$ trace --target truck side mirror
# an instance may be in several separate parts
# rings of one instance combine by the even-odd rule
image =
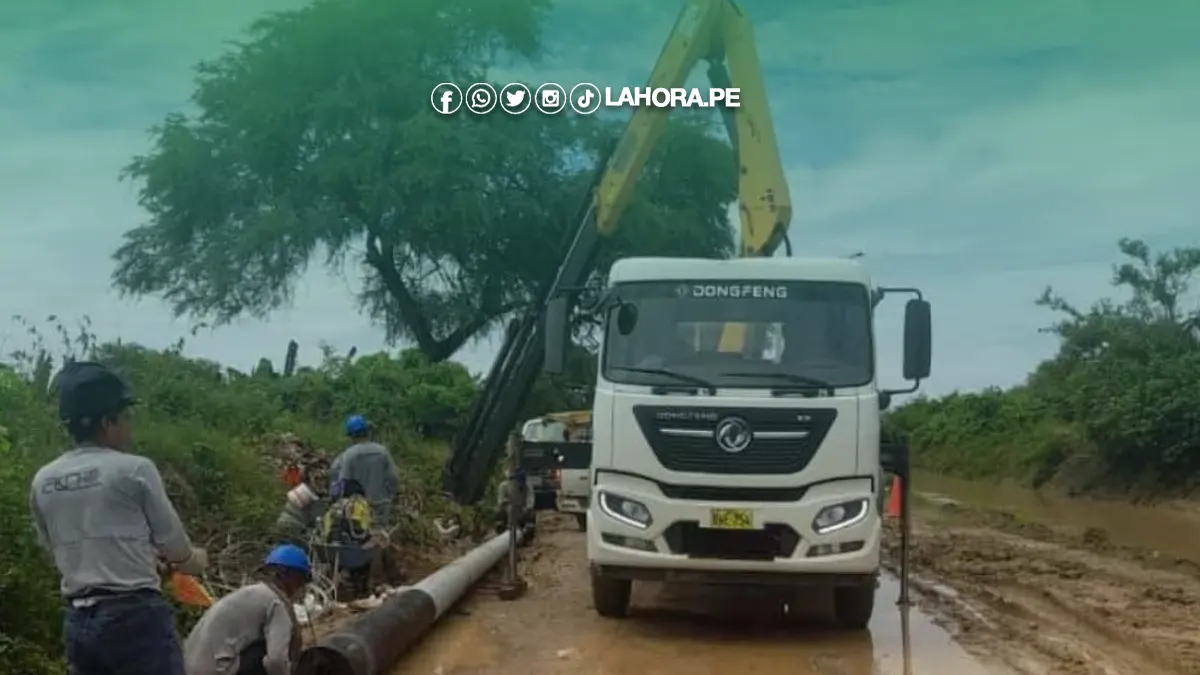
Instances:
[[[913,299],[906,302],[904,323],[903,376],[906,380],[923,380],[931,374],[931,304],[922,299]]]
[[[543,328],[545,343],[543,363],[543,372],[554,375],[563,373],[565,369],[566,353],[568,338],[568,315],[569,305],[567,297],[558,297],[549,301],[544,317]]]

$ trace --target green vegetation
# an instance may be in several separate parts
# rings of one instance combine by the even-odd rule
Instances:
[[[29,328],[36,344],[0,371],[0,593],[0,659],[8,671],[35,675],[62,671],[60,612],[53,566],[33,540],[27,504],[32,472],[68,445],[55,416],[52,375],[63,358],[101,359],[120,368],[146,403],[137,413],[136,445],[156,461],[197,543],[239,538],[262,541],[282,505],[283,487],[270,452],[285,432],[323,449],[339,449],[341,417],[356,410],[372,418],[403,469],[406,496],[419,506],[403,541],[416,546],[430,542],[429,520],[454,511],[469,532],[481,514],[449,505],[439,497],[445,443],[469,411],[477,382],[449,357],[526,309],[555,269],[588,201],[595,165],[613,148],[622,124],[596,117],[438,116],[429,106],[429,93],[438,82],[485,82],[496,69],[538,63],[547,0],[317,0],[303,9],[268,16],[252,26],[244,41],[197,67],[192,114],[171,114],[155,129],[152,149],[129,164],[125,175],[136,182],[148,222],[129,231],[115,255],[114,286],[127,295],[161,297],[179,314],[216,326],[244,316],[261,317],[289,302],[295,283],[314,260],[340,270],[349,261],[365,271],[358,301],[393,342],[414,345],[410,351],[357,358],[328,353],[320,367],[296,369],[292,351],[280,375],[266,359],[248,375],[183,356],[182,347],[160,352],[122,343],[97,344],[85,325],[76,336],[57,326],[65,348],[52,358],[36,328]],[[719,120],[676,114],[645,167],[616,234],[601,254],[599,269],[627,255],[729,256],[734,248],[728,206],[735,199],[737,167],[730,146],[711,132]],[[584,407],[595,368],[592,353],[578,347],[568,376],[539,380],[527,408],[530,414]]]
[[[337,453],[344,445],[340,424],[345,415],[360,411],[376,422],[381,436],[396,455],[402,477],[406,521],[401,540],[409,550],[426,550],[438,541],[431,519],[456,514],[469,530],[486,528],[482,513],[449,505],[439,496],[445,442],[468,410],[476,387],[472,376],[456,362],[432,363],[417,351],[349,358],[328,353],[318,368],[299,368],[291,376],[277,375],[265,360],[252,374],[242,374],[210,362],[186,358],[178,348],[161,352],[121,343],[97,344],[84,326],[75,337],[58,328],[67,341],[66,357],[99,359],[116,366],[130,381],[143,404],[136,410],[135,443],[139,451],[155,460],[195,542],[207,545],[217,564],[240,575],[264,552],[258,544],[224,552],[227,540],[266,542],[285,495],[279,467],[271,453],[282,434],[293,434],[314,447]],[[35,675],[63,672],[61,620],[57,574],[48,555],[36,545],[29,519],[28,495],[33,472],[70,445],[58,422],[49,374],[58,359],[49,357],[36,328],[30,328],[38,345],[17,357],[12,367],[0,367],[0,542],[0,659],[7,672]]]
[[[1129,294],[1124,303],[1106,298],[1081,311],[1048,288],[1037,303],[1057,313],[1061,319],[1048,329],[1061,340],[1057,355],[1039,365],[1024,385],[1009,390],[991,389],[978,393],[950,395],[939,399],[918,399],[893,411],[887,419],[891,429],[907,433],[918,467],[970,478],[1008,478],[1039,486],[1049,483],[1071,492],[1112,492],[1144,497],[1191,493],[1200,483],[1200,307],[1187,308],[1188,281],[1200,270],[1200,248],[1183,248],[1155,256],[1142,241],[1121,240],[1120,250],[1127,260],[1114,269],[1113,285]]]
[[[287,303],[294,283],[314,259],[333,265],[360,263],[365,273],[359,301],[393,339],[409,340],[432,361],[442,361],[528,305],[561,262],[561,251],[578,224],[598,160],[613,146],[624,121],[592,116],[437,115],[428,96],[437,83],[489,81],[495,69],[537,65],[548,1],[536,0],[319,0],[304,9],[273,15],[255,24],[244,43],[199,66],[194,98],[195,115],[171,115],[155,131],[153,149],[130,164],[126,174],[141,185],[140,200],[150,222],[129,232],[116,255],[115,285],[127,294],[162,296],[180,314],[220,324],[244,315],[262,315]],[[657,143],[601,265],[626,255],[727,256],[734,250],[728,206],[735,198],[737,167],[729,144],[716,137],[717,117],[674,114],[663,142]]]

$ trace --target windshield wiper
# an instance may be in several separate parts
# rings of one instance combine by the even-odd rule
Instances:
[[[771,372],[758,373],[754,372],[733,372],[731,373],[722,373],[721,377],[742,378],[758,378],[782,380],[799,386],[799,388],[821,390],[832,393],[835,385],[820,379],[791,373]]]
[[[710,394],[715,395],[717,391],[715,385],[701,378],[694,376],[666,369],[658,368],[645,368],[614,366],[610,366],[610,370],[617,370],[636,373],[665,376],[694,385],[697,387],[707,390]]]

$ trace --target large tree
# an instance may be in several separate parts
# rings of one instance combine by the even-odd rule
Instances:
[[[246,41],[198,67],[193,114],[173,114],[155,129],[153,150],[134,159],[125,174],[141,183],[140,200],[150,221],[128,232],[116,256],[115,285],[126,294],[162,296],[177,313],[221,325],[245,314],[262,315],[289,303],[295,282],[315,257],[337,267],[349,258],[364,265],[363,308],[386,328],[390,340],[410,340],[432,360],[444,360],[525,303],[557,265],[562,242],[573,227],[600,152],[620,129],[610,121],[570,116],[436,115],[428,94],[437,83],[486,81],[493,64],[534,63],[541,51],[541,26],[549,9],[545,0],[319,0],[305,9],[273,15],[254,24]],[[605,260],[630,253],[723,256],[733,249],[727,207],[734,197],[736,170],[728,144],[716,139],[708,120],[685,116],[675,119],[651,161]]]

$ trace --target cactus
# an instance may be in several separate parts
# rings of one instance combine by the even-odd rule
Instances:
[[[288,378],[295,373],[297,363],[298,349],[298,343],[294,340],[290,340],[288,345],[283,375]]]

